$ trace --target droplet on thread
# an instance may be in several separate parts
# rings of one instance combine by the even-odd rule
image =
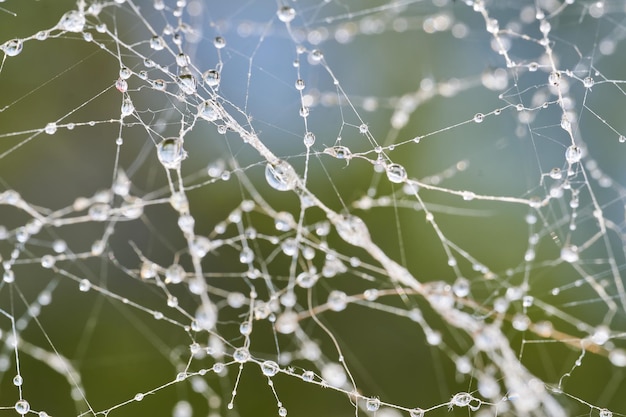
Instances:
[[[186,157],[187,155],[183,148],[181,139],[176,138],[167,138],[160,142],[157,147],[157,156],[162,165],[167,169],[178,169],[181,163]]]
[[[271,187],[279,191],[285,191],[294,189],[296,187],[298,179],[297,175],[293,167],[287,161],[280,161],[275,164],[267,163],[265,171],[265,176],[268,183]]]

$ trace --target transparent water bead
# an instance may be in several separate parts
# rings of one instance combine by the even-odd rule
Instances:
[[[4,43],[0,48],[7,56],[15,56],[19,54],[22,50],[23,48],[23,41],[20,39],[13,39]]]
[[[287,23],[291,22],[295,17],[296,15],[296,10],[289,6],[283,6],[277,11],[277,15],[280,21]]]
[[[233,358],[236,362],[243,363],[247,362],[250,358],[250,354],[247,348],[243,347],[240,347],[235,350],[233,354]]]
[[[18,414],[23,415],[27,414],[30,410],[30,405],[28,401],[22,399],[16,402],[14,407],[15,409]]]
[[[336,229],[341,238],[353,245],[358,246],[370,240],[369,230],[363,220],[358,217],[353,215],[350,215],[335,223]]]
[[[207,100],[203,102],[198,106],[198,116],[210,122],[213,122],[217,120],[222,119],[223,115],[222,109],[220,105],[216,101],[212,100]]]
[[[205,330],[209,331],[213,330],[217,321],[217,308],[211,303],[202,303],[196,311],[195,318],[195,323],[197,328],[201,330]]]
[[[179,76],[179,86],[182,92],[187,95],[192,95],[196,93],[197,85],[196,78],[191,74],[183,74]]]
[[[341,311],[345,309],[347,305],[347,296],[345,292],[338,290],[333,290],[329,294],[327,303],[330,309],[337,312]]]
[[[409,412],[410,417],[424,417],[424,415],[425,413],[423,409],[419,408],[413,408],[415,409],[411,409]]]
[[[369,411],[373,412],[378,411],[378,410],[380,407],[380,400],[377,398],[368,398],[366,402],[366,409]]]
[[[307,132],[304,137],[304,142],[305,146],[309,147],[312,146],[315,142],[315,135],[311,132]]]
[[[613,417],[613,413],[609,410],[605,408],[601,409],[600,409],[599,413],[599,417]]]
[[[164,43],[163,39],[158,36],[153,36],[150,40],[150,46],[152,50],[158,51],[164,49]]]
[[[178,138],[167,138],[160,142],[157,147],[157,155],[159,160],[164,167],[168,169],[178,169],[181,163],[186,157],[187,155],[182,146],[182,141]]]
[[[351,152],[347,147],[339,145],[331,147],[324,149],[323,153],[327,154],[338,159],[344,159],[349,161],[352,157],[352,153]]]
[[[125,117],[131,115],[135,109],[131,99],[129,98],[124,98],[121,107],[121,117]]]
[[[583,84],[585,88],[589,88],[593,87],[593,86],[595,82],[593,78],[591,77],[585,77],[583,80]]]
[[[78,33],[83,32],[86,21],[84,14],[78,11],[73,10],[68,12],[63,15],[58,24],[58,28],[62,30],[70,32]]]
[[[578,247],[574,245],[566,245],[561,249],[560,256],[563,261],[570,263],[574,263],[578,261],[579,260]]]
[[[214,69],[210,69],[210,70],[205,71],[202,76],[203,79],[206,84],[211,87],[215,87],[219,85],[220,81],[220,72]]]
[[[407,178],[407,173],[404,167],[399,164],[394,163],[390,164],[386,167],[386,173],[388,178],[390,182],[397,183],[403,183]]]
[[[57,127],[56,123],[52,122],[50,122],[45,126],[44,131],[47,134],[51,135],[57,132]]]
[[[224,38],[220,36],[219,36],[214,39],[214,45],[217,49],[221,49],[225,47],[226,46],[226,42]]]
[[[304,271],[299,274],[296,278],[296,284],[302,288],[311,288],[314,286],[318,279],[318,275],[315,273],[307,271]]]
[[[462,392],[454,395],[450,402],[452,403],[450,404],[459,407],[466,407],[469,405],[473,398],[470,393]]]
[[[285,191],[294,189],[296,186],[298,178],[294,169],[287,161],[279,161],[277,164],[273,165],[269,163],[266,165],[265,174],[266,179],[269,185],[273,188],[280,191]]]
[[[263,374],[269,377],[275,376],[279,371],[280,370],[279,366],[276,362],[271,360],[268,360],[263,362],[262,367],[261,365]]]
[[[567,148],[565,155],[566,160],[569,164],[573,164],[578,162],[581,160],[582,156],[582,149],[576,145],[572,145]]]

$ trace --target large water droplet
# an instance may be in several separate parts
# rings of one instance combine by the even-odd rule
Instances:
[[[353,245],[358,246],[370,240],[369,230],[363,220],[358,217],[353,215],[350,215],[334,223],[336,228],[336,229],[341,238]]]
[[[368,398],[366,402],[366,406],[367,410],[373,412],[377,411],[380,407],[380,400],[377,398]]]
[[[19,54],[22,50],[23,48],[23,41],[20,39],[15,39],[5,42],[0,48],[7,56],[15,56]]]
[[[65,31],[77,33],[82,32],[84,28],[86,21],[84,14],[78,11],[70,11],[64,14],[58,24],[58,28]]]
[[[30,410],[30,405],[28,401],[22,399],[16,402],[14,407],[15,409],[18,414],[23,415],[27,414]]]
[[[223,117],[222,108],[218,103],[213,100],[207,100],[203,102],[198,106],[198,116],[210,122],[212,122],[222,118]]]
[[[160,142],[157,147],[157,155],[159,160],[164,167],[168,169],[178,169],[183,159],[185,159],[187,155],[182,146],[182,141],[177,138],[167,138]]]
[[[566,160],[569,164],[573,164],[578,162],[581,160],[582,156],[582,149],[579,147],[575,145],[570,145],[567,149],[565,154]]]
[[[220,74],[217,70],[213,69],[210,69],[203,73],[203,79],[205,83],[209,86],[214,87],[220,84]]]
[[[394,183],[401,183],[407,180],[407,173],[405,169],[402,165],[393,163],[388,165],[386,169],[386,173],[389,180]]]
[[[163,49],[164,48],[164,44],[163,39],[158,36],[153,36],[150,40],[150,47],[154,50],[158,51]]]
[[[134,106],[131,99],[129,98],[125,98],[122,103],[121,108],[121,117],[125,117],[130,115],[132,114],[134,110]]]
[[[203,303],[197,308],[195,316],[195,320],[197,328],[210,331],[213,329],[217,321],[217,310],[215,306],[211,303]]]
[[[262,370],[263,374],[269,377],[271,377],[275,375],[279,372],[280,369],[277,363],[273,361],[269,360],[262,362]]]
[[[280,161],[274,165],[269,163],[266,165],[265,174],[266,179],[269,185],[273,188],[280,191],[285,191],[294,189],[297,184],[298,177],[293,167],[287,161]]]
[[[324,153],[329,155],[338,159],[344,159],[349,161],[352,157],[352,153],[351,152],[347,147],[339,145],[331,147],[324,149]]]
[[[181,90],[184,94],[189,95],[195,94],[196,90],[196,78],[191,74],[183,74],[179,76],[179,86]]]

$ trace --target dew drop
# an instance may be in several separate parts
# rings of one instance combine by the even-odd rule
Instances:
[[[307,271],[304,271],[299,274],[296,278],[296,284],[302,288],[311,288],[314,286],[318,279],[318,275],[315,273]]]
[[[0,48],[7,56],[15,56],[19,54],[22,50],[23,48],[23,41],[20,39],[13,39],[4,43]]]
[[[214,304],[210,303],[202,303],[196,311],[195,318],[195,322],[198,328],[209,331],[213,330],[214,327],[217,321],[217,310]]]
[[[58,28],[65,31],[77,33],[82,32],[84,28],[86,21],[84,14],[78,11],[73,10],[68,12],[63,15],[58,24]]]
[[[267,163],[265,171],[265,177],[269,185],[273,188],[280,191],[285,191],[294,189],[296,187],[298,178],[296,173],[292,166],[287,161],[280,161],[274,165]]]
[[[167,138],[160,142],[157,147],[157,156],[162,165],[167,169],[178,169],[181,163],[186,157],[187,155],[182,146],[182,141],[177,138]]]
[[[286,417],[287,415],[287,410],[286,408],[281,406],[280,408],[279,406],[278,413],[279,417]]]
[[[561,74],[558,72],[554,71],[549,74],[548,81],[550,85],[555,86],[559,86],[561,79]]]
[[[304,90],[305,86],[305,84],[304,80],[300,79],[297,79],[295,83],[295,88],[300,91]]]
[[[303,381],[307,382],[311,382],[314,380],[315,374],[311,371],[304,371],[301,377]]]
[[[52,135],[52,134],[56,133],[57,129],[57,127],[56,123],[52,122],[51,122],[46,125],[44,130],[46,134]]]
[[[351,152],[348,148],[344,146],[339,145],[337,146],[329,147],[325,149],[324,149],[323,153],[327,154],[338,159],[344,159],[349,161],[352,157],[352,153]]]
[[[595,82],[593,78],[591,77],[585,77],[583,80],[583,84],[585,88],[589,88],[593,87],[593,86]]]
[[[182,282],[185,276],[185,270],[181,265],[177,264],[172,264],[166,269],[165,274],[165,283],[177,284]]]
[[[240,363],[244,363],[248,361],[250,359],[250,355],[248,349],[244,347],[240,347],[235,350],[233,354],[233,358],[236,362]]]
[[[214,39],[214,46],[218,49],[222,49],[226,46],[226,42],[224,38],[220,36],[219,36]]]
[[[241,263],[246,264],[252,262],[254,259],[254,254],[253,250],[249,247],[244,247],[241,251],[239,257],[240,264]]]
[[[267,360],[262,363],[262,370],[263,374],[269,377],[273,377],[274,376],[278,373],[280,369],[277,363],[271,360]]]
[[[624,349],[618,348],[614,348],[609,354],[609,359],[614,366],[621,367],[626,367],[626,352]]]
[[[197,84],[196,79],[192,74],[181,74],[179,77],[179,86],[182,92],[187,95],[192,95],[196,93]]]
[[[315,142],[315,135],[311,132],[307,132],[304,137],[304,142],[305,146],[309,147],[312,146]]]
[[[573,164],[578,162],[581,160],[582,156],[582,149],[576,145],[572,145],[567,148],[565,155],[566,160],[569,164]]]
[[[87,279],[82,279],[79,283],[79,291],[83,292],[87,292],[91,288],[91,284],[89,280]]]
[[[367,227],[363,220],[358,217],[353,215],[350,215],[338,220],[335,224],[336,230],[341,238],[352,245],[359,246],[370,240],[369,232]]]
[[[327,303],[330,309],[337,312],[342,311],[346,308],[347,304],[347,296],[345,292],[337,290],[333,290],[329,294]]]
[[[484,114],[480,113],[478,113],[474,115],[473,121],[476,123],[482,123],[484,119]]]
[[[202,77],[204,81],[207,85],[211,87],[215,87],[219,85],[220,81],[220,72],[214,69],[211,69],[204,72]]]
[[[150,40],[150,46],[153,50],[158,51],[164,49],[164,43],[163,39],[158,36],[153,36]]]
[[[17,401],[14,407],[16,411],[18,414],[23,415],[27,414],[30,410],[30,405],[27,401],[22,399],[22,400]]]
[[[368,398],[366,402],[366,409],[369,411],[373,412],[377,411],[380,407],[380,400],[377,398]]]
[[[198,116],[210,122],[213,122],[222,118],[223,116],[222,109],[220,105],[216,101],[212,100],[207,100],[203,102],[198,106]]]
[[[424,410],[423,410],[420,408],[413,408],[415,409],[411,409],[409,412],[410,417],[424,417]]]
[[[280,21],[285,22],[283,23],[288,23],[290,22],[295,18],[296,14],[295,10],[292,7],[288,6],[283,6],[277,11],[277,15]]]
[[[130,98],[124,98],[121,107],[121,117],[125,117],[131,115],[135,109],[133,104]]]
[[[407,180],[407,173],[405,169],[402,165],[393,163],[394,164],[389,164],[386,168],[386,173],[388,178],[390,182],[397,183],[401,183]]]
[[[23,383],[23,379],[21,375],[16,375],[13,379],[12,381],[14,386],[21,386]]]
[[[561,259],[566,262],[570,263],[574,263],[578,261],[579,260],[578,247],[574,245],[565,245],[561,250],[560,255]]]
[[[11,283],[15,281],[15,276],[13,270],[9,269],[6,269],[3,274],[3,281],[7,283]]]

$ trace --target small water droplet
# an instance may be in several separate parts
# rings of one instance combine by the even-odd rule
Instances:
[[[214,39],[214,45],[217,49],[221,49],[225,47],[226,46],[226,42],[224,38],[220,36],[219,36]]]
[[[233,358],[236,362],[243,363],[247,362],[250,358],[250,355],[248,349],[244,347],[240,347],[235,350],[233,354]]]
[[[377,398],[368,398],[366,402],[366,409],[369,411],[373,412],[377,411],[380,407],[380,400]]]
[[[23,48],[23,41],[20,39],[13,39],[4,43],[1,47],[2,51],[8,56],[15,56],[19,54],[22,50]]]
[[[583,79],[583,84],[585,88],[592,88],[595,82],[593,78],[589,76]]]
[[[351,152],[347,147],[339,145],[331,147],[324,149],[323,153],[327,154],[338,159],[344,159],[349,161],[352,157],[352,153]]]
[[[210,99],[203,102],[199,105],[198,110],[198,116],[210,122],[213,122],[222,118],[223,116],[222,109],[220,105],[215,101]]]
[[[57,127],[56,123],[52,122],[46,125],[44,130],[46,134],[52,135],[52,134],[56,133],[57,129]]]
[[[300,79],[297,79],[295,83],[295,88],[300,91],[304,90],[305,86],[305,84],[304,80]]]
[[[164,49],[164,43],[163,39],[158,36],[153,36],[150,40],[150,46],[153,50],[158,51]]]
[[[563,261],[570,263],[574,263],[578,261],[579,260],[578,247],[574,245],[565,245],[561,250],[560,256]]]
[[[553,86],[559,86],[561,79],[561,75],[559,72],[555,71],[554,71],[550,73],[548,79],[549,84]]]
[[[337,312],[342,311],[347,307],[347,296],[345,292],[337,290],[332,290],[329,295],[327,303],[330,309]]]
[[[277,12],[277,15],[280,21],[287,23],[291,22],[295,17],[296,15],[296,10],[289,6],[283,6],[282,8],[281,6]]]
[[[315,135],[311,132],[307,132],[304,137],[304,142],[305,146],[309,147],[312,146],[315,142]]]
[[[159,160],[164,167],[168,169],[178,169],[181,163],[186,157],[187,155],[182,146],[182,141],[177,138],[167,138],[160,142],[157,147],[157,155]]]
[[[477,123],[482,123],[484,119],[484,114],[480,113],[476,113],[473,119],[474,122]]]
[[[187,95],[192,95],[196,93],[197,84],[196,79],[192,74],[183,74],[179,76],[178,81],[179,86],[182,92]]]

